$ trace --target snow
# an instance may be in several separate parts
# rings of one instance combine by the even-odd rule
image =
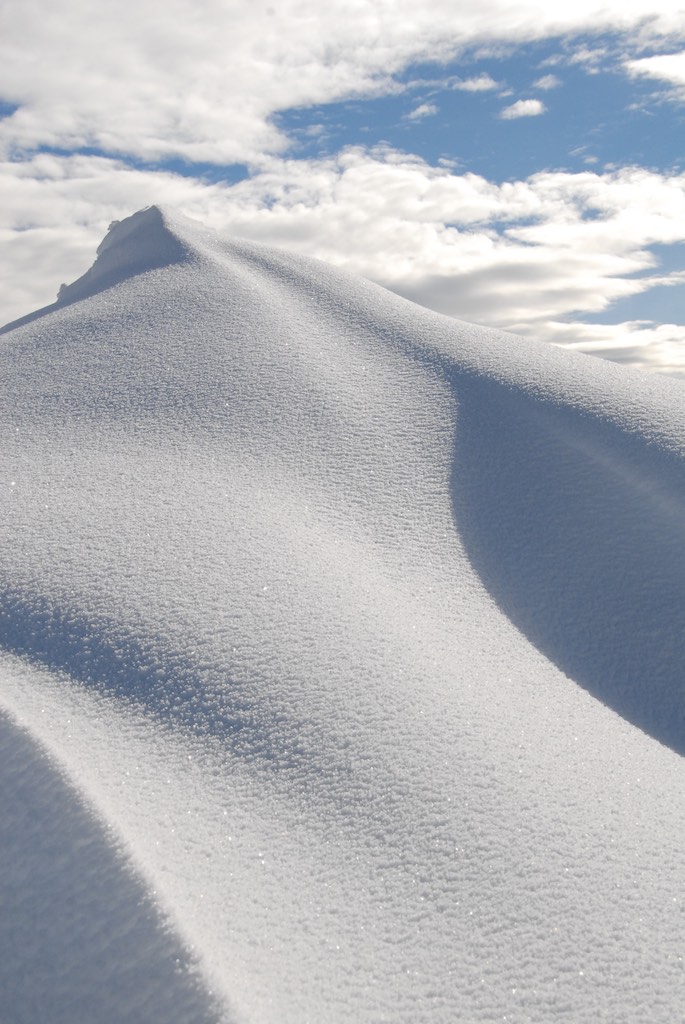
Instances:
[[[685,1001],[682,837],[684,833],[685,404],[680,383],[447,319],[320,263],[215,234],[169,211],[150,208],[112,227],[90,272],[61,292],[58,302],[6,328],[1,345],[0,694],[2,753],[0,981],[3,1020],[224,1022],[606,1022],[673,1024]]]

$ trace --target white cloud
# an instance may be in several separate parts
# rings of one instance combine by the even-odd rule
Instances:
[[[475,77],[455,82],[453,86],[455,90],[470,92],[481,92],[494,90],[498,88],[498,83],[488,74],[484,73]]]
[[[588,151],[588,147],[586,145],[583,145],[572,148],[568,153],[572,156],[579,157],[587,165],[596,165],[599,161],[597,157]],[[615,169],[604,166],[606,170]]]
[[[503,109],[500,113],[500,118],[507,120],[538,116],[546,112],[546,107],[539,99],[523,99],[517,101]]]
[[[627,61],[624,66],[633,77],[648,77],[667,83],[672,87],[672,98],[683,100],[685,96],[685,51],[659,55]]]
[[[606,62],[610,55],[609,50],[605,47],[589,47],[582,45],[573,49],[571,53],[566,59],[568,63],[584,65],[586,71],[590,73],[595,73],[599,70],[600,66]]]
[[[541,0],[488,0],[473,6],[456,5],[450,0],[427,0],[418,6],[411,0],[358,0],[353,9],[343,0],[331,0],[324,6],[313,0],[286,0],[276,5],[264,0],[171,0],[162,7],[157,0],[129,0],[93,6],[91,0],[66,0],[57,7],[49,0],[27,0],[3,6],[0,25],[0,98],[19,107],[12,116],[0,121],[0,143],[8,154],[46,145],[66,149],[91,146],[112,154],[129,154],[149,160],[178,156],[191,161],[260,161],[264,155],[282,152],[288,141],[271,120],[276,112],[294,107],[393,90],[392,76],[413,62],[445,59],[471,45],[495,41],[513,43],[575,32],[628,29],[648,22],[652,33],[683,30],[679,0],[662,0],[657,11],[645,0],[597,7],[593,0],[580,0],[572,5],[550,5]]]
[[[536,88],[545,91],[551,90],[559,87],[562,85],[562,81],[554,74],[547,74],[537,79],[532,85]]]
[[[548,322],[546,338],[556,344],[602,358],[606,358],[638,369],[664,373],[685,381],[685,325],[657,324],[647,321],[629,321],[610,325],[587,323],[560,323]]]
[[[437,105],[432,103],[425,103],[420,105],[406,115],[406,119],[415,121],[424,119],[427,117],[434,116],[438,111]]]

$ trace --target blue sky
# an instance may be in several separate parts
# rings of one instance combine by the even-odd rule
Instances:
[[[397,80],[403,90],[394,95],[360,101],[353,100],[289,111],[277,116],[277,122],[293,141],[293,154],[308,157],[334,152],[346,145],[367,145],[384,141],[399,149],[421,155],[427,162],[454,161],[456,167],[499,181],[521,179],[544,169],[578,171],[595,164],[634,164],[681,172],[685,166],[685,120],[683,108],[655,95],[654,81],[632,77],[607,59],[595,63],[572,62],[573,53],[566,53],[563,40],[554,39],[518,48],[515,53],[499,57],[465,56],[446,65],[424,65],[408,68]],[[536,98],[546,108],[541,115],[504,119],[500,113],[516,101]],[[577,49],[611,49],[617,41],[611,36],[576,41]],[[486,83],[490,78],[493,87],[473,91],[463,90],[464,83]],[[411,118],[424,106],[428,113]]]
[[[346,267],[440,311],[685,378],[685,14],[669,0],[655,13],[642,0],[596,9],[582,0],[561,13],[541,3],[487,0],[474,10],[460,10],[447,0],[427,0],[418,12],[407,0],[359,0],[354,9],[337,0],[322,10],[310,0],[286,0],[278,6],[240,0],[176,0],[170,8],[152,0],[123,0],[94,14],[85,0],[66,0],[58,16],[46,0],[5,6],[0,27],[0,233],[0,319],[8,321],[52,300],[61,282],[79,275],[89,264],[108,223],[152,202],[169,204],[217,228],[309,254]]]

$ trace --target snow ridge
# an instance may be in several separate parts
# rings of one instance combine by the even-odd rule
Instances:
[[[354,1022],[553,1021],[672,1024],[683,1004],[681,876],[685,579],[685,417],[681,384],[446,319],[320,263],[214,234],[172,212],[151,207],[112,227],[93,267],[50,308],[8,328],[0,350],[3,506],[0,548],[0,705],[49,755],[73,788],[59,792],[65,823],[86,801],[126,853],[102,872],[124,895],[115,909],[97,902],[97,932],[137,926],[135,894],[142,886],[167,920],[169,943],[149,965],[150,991],[173,990],[164,956],[195,964],[203,991],[178,975],[178,1007],[196,1000],[193,1019]],[[141,1012],[150,994],[137,976],[122,984],[116,955],[110,979]],[[95,994],[74,980],[73,1019],[95,1019]],[[2,849],[15,850],[21,815],[15,804],[3,819]],[[35,755],[22,782],[40,803],[43,772]],[[20,975],[26,963],[8,940],[6,970]],[[16,991],[9,1016],[29,1019]],[[33,1015],[49,1020],[47,989]],[[64,941],[79,947],[75,922]]]

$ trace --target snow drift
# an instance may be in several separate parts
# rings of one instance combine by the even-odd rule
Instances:
[[[685,407],[682,384],[446,319],[324,265],[252,244],[222,239],[191,222],[151,207],[112,227],[89,273],[61,291],[58,303],[5,328],[2,341],[0,598],[1,820],[0,1018],[9,1022],[146,1021],[345,1022],[673,1022],[685,1001],[682,870],[685,622]]]

